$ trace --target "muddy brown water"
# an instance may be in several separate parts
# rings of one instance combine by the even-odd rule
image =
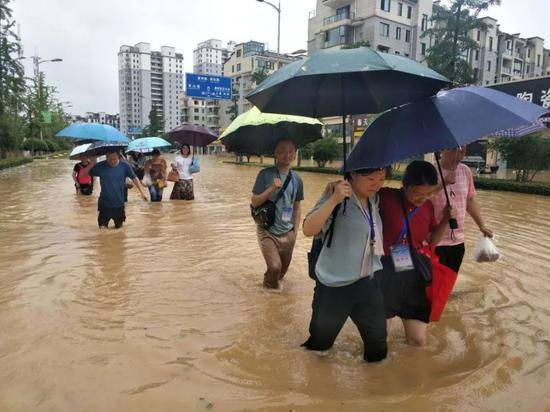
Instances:
[[[75,197],[70,175],[73,163],[65,159],[45,160],[0,172],[0,411],[241,410],[284,411],[442,410],[549,411],[550,403],[550,197],[483,191],[477,193],[487,222],[498,235],[503,258],[494,264],[475,264],[471,256],[477,237],[471,219],[467,223],[467,252],[463,269],[442,321],[429,327],[429,345],[423,349],[406,346],[401,328],[395,327],[388,360],[374,366],[362,362],[362,342],[353,324],[347,323],[332,350],[322,357],[299,348],[307,336],[313,285],[306,272],[306,254],[311,242],[300,233],[293,262],[281,293],[270,293],[260,288],[264,267],[249,212],[249,195],[258,168],[225,164],[213,157],[205,157],[195,183],[196,201],[176,202],[166,200],[159,204],[145,203],[131,190],[124,230],[101,232],[96,227],[97,192],[91,197]],[[303,209],[308,211],[332,176],[302,172],[306,194]]]

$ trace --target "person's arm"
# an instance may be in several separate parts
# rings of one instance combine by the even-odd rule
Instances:
[[[137,176],[132,179],[132,180],[135,186],[137,187],[141,194],[141,196],[144,201],[148,201],[149,200],[146,193],[145,189]]]
[[[88,165],[82,169],[82,178],[91,177],[89,176],[94,177],[90,175],[90,172],[96,164],[96,159],[94,158],[90,158],[89,161]]]
[[[301,202],[299,201],[295,201],[293,206],[294,214],[294,226],[293,230],[297,233],[299,229],[301,217]]]
[[[494,235],[492,231],[486,227],[483,219],[481,215],[480,209],[474,197],[467,199],[467,205],[466,210],[475,222],[480,230],[484,236],[492,238]]]
[[[255,208],[260,206],[268,200],[270,196],[283,186],[281,179],[279,177],[275,177],[271,185],[266,189],[262,193],[258,194],[253,193],[251,197],[251,205]]]
[[[430,242],[433,246],[437,246],[440,243],[449,227],[449,220],[452,218],[456,219],[457,215],[456,209],[446,206],[443,211],[443,216],[441,220],[435,229],[431,232],[430,237]]]
[[[334,188],[332,195],[316,210],[312,212],[304,219],[303,230],[304,235],[308,237],[315,236],[321,231],[327,220],[331,215],[335,207],[347,198],[351,196],[352,192],[350,184],[346,181],[340,181]]]

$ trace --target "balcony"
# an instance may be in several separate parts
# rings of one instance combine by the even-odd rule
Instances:
[[[323,0],[322,3],[324,5],[333,8],[341,7],[342,6],[349,5],[351,2],[351,0]]]
[[[334,15],[323,19],[323,26],[327,26],[337,22],[348,20],[352,20],[355,18],[355,14],[352,12],[346,12],[348,13],[343,13]]]
[[[506,67],[502,66],[504,67],[501,67],[501,73],[504,74],[511,75],[511,68]]]

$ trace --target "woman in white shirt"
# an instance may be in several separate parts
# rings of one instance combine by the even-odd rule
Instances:
[[[190,169],[193,162],[193,157],[189,145],[183,144],[180,150],[180,155],[176,156],[175,161],[172,165],[172,169],[177,171],[179,175],[179,181],[175,183],[171,194],[170,199],[175,200],[192,200],[194,199],[192,175]]]

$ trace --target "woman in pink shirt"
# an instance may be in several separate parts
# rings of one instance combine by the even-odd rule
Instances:
[[[475,199],[476,195],[472,173],[469,167],[461,162],[466,154],[466,145],[457,149],[445,150],[441,151],[441,165],[451,206],[456,209],[458,228],[453,230],[449,227],[436,248],[436,254],[440,257],[440,262],[458,273],[465,253],[464,238],[464,225],[466,212],[470,215],[478,226],[481,233],[488,237],[492,237],[494,233],[486,227],[478,205]],[[446,205],[446,199],[445,194],[440,183],[440,191],[431,198],[434,208],[436,222],[440,220]]]

